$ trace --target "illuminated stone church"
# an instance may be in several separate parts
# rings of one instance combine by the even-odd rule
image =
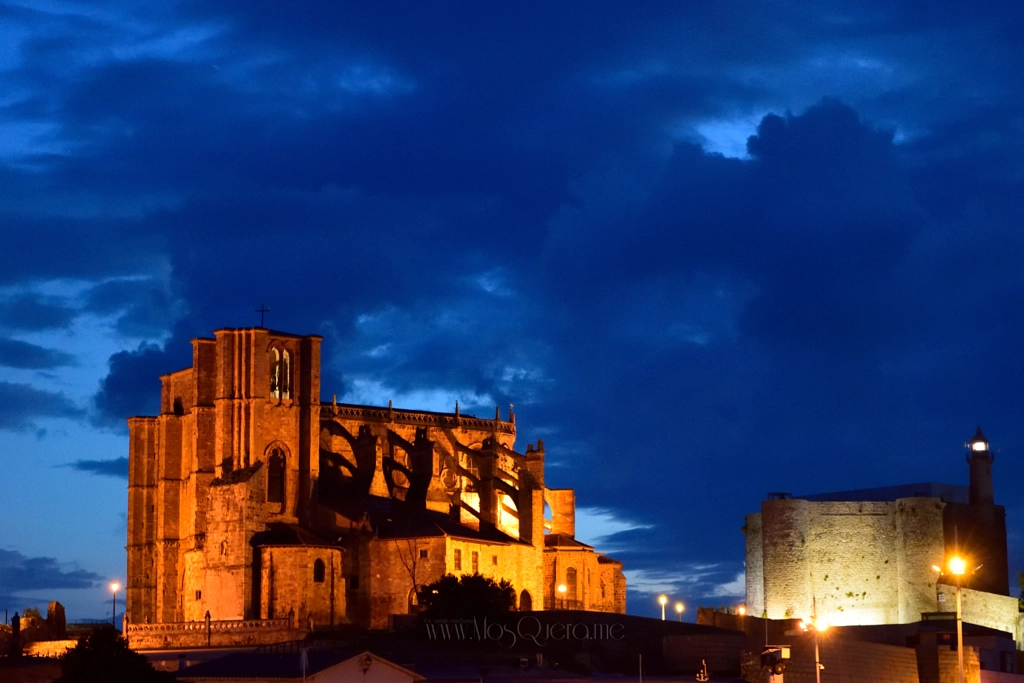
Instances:
[[[285,631],[351,623],[372,628],[387,627],[390,616],[416,611],[416,589],[448,573],[481,575],[512,582],[519,610],[576,609],[625,613],[625,581],[621,564],[574,538],[575,498],[572,489],[548,489],[544,481],[545,453],[542,441],[517,453],[515,414],[489,419],[445,413],[320,402],[320,338],[251,328],[217,330],[213,339],[194,339],[192,367],[162,376],[160,416],[130,418],[127,620],[129,640],[147,647],[188,644],[205,633],[206,642],[265,642],[284,638]]]

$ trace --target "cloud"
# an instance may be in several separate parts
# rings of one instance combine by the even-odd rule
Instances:
[[[0,338],[0,366],[23,369],[51,369],[59,367],[73,365],[76,360],[71,355],[57,350],[49,349],[18,340]]]
[[[77,314],[77,310],[67,305],[61,298],[24,294],[0,300],[0,326],[12,329],[35,331],[66,328]]]
[[[13,430],[18,431],[32,428],[36,419],[47,418],[79,418],[84,416],[84,411],[77,407],[62,394],[39,389],[26,384],[13,383],[0,381],[0,430]]]
[[[64,466],[81,471],[104,476],[110,476],[127,479],[128,475],[128,460],[124,457],[108,460],[78,460]]]
[[[191,365],[182,360],[177,368],[171,363],[188,353],[183,349],[175,349],[169,353],[152,344],[142,343],[135,351],[120,351],[109,358],[109,374],[101,381],[99,389],[93,399],[93,422],[99,426],[125,431],[127,417],[142,415],[157,415],[160,410],[160,376]]]
[[[28,557],[15,550],[0,548],[0,608],[12,610],[24,608],[24,600],[15,596],[21,592],[61,589],[80,589],[93,588],[102,578],[93,572],[70,565],[63,564],[51,557]]]

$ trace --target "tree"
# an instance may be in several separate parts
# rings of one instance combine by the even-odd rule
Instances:
[[[422,587],[418,593],[419,604],[423,610],[422,614],[429,618],[457,618],[492,617],[507,613],[515,608],[516,592],[510,582],[503,580],[499,583],[480,574],[464,575],[458,578],[449,573],[436,582]]]
[[[112,626],[106,625],[92,632],[88,638],[84,638],[61,659],[62,675],[56,683],[172,683],[175,679],[173,674],[155,671],[144,656],[131,650],[124,639]]]

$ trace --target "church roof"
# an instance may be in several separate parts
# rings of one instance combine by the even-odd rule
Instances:
[[[232,470],[221,477],[215,479],[211,482],[211,486],[221,486],[239,483],[247,481],[259,470],[262,465],[261,461],[257,461],[248,467]]]
[[[338,546],[333,542],[322,538],[311,531],[296,524],[276,522],[267,524],[267,530],[254,535],[251,542],[253,546],[309,546],[313,547],[332,546]]]
[[[579,541],[567,534],[557,533],[545,535],[544,540],[544,547],[574,548],[578,549],[593,550],[593,546],[590,546]]]

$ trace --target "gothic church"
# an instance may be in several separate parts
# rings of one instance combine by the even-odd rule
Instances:
[[[217,330],[213,339],[194,339],[192,367],[162,376],[160,416],[130,418],[127,633],[134,647],[184,646],[205,634],[205,643],[272,642],[309,627],[354,624],[371,628],[387,627],[390,616],[416,611],[416,589],[447,574],[477,573],[513,583],[519,610],[576,609],[625,613],[625,581],[621,564],[574,538],[575,498],[572,489],[548,489],[544,479],[545,454],[542,441],[517,453],[515,414],[488,419],[445,413],[320,402],[320,338],[249,328]]]

